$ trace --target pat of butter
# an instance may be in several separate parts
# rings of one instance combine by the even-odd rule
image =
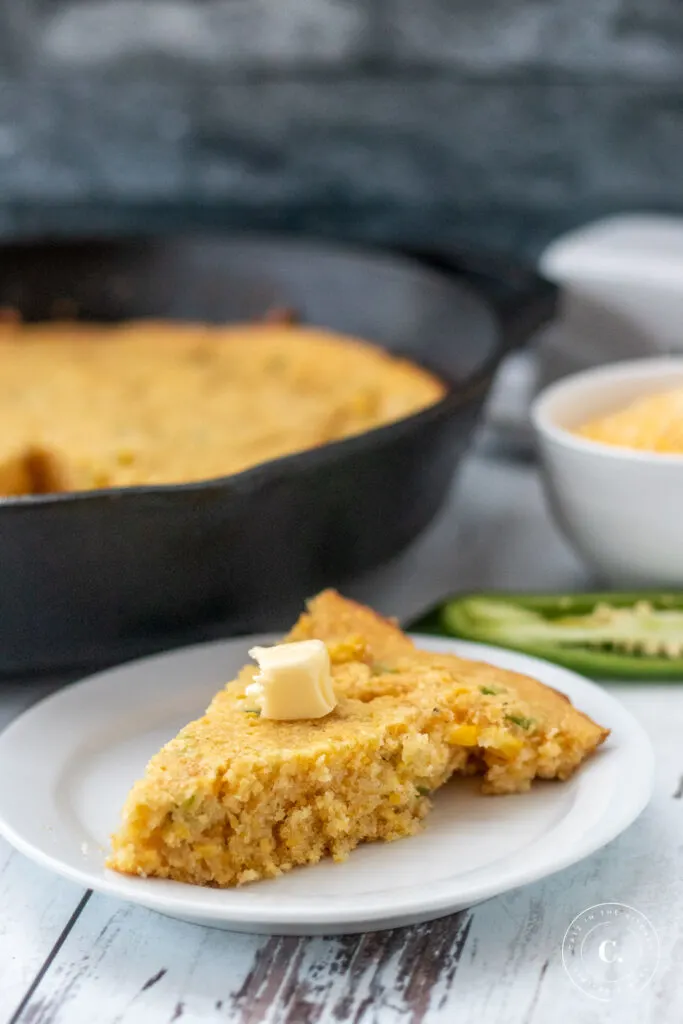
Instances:
[[[248,652],[257,661],[260,670],[246,690],[246,694],[254,701],[263,718],[290,720],[320,718],[330,713],[337,704],[331,678],[329,654],[324,643],[318,639],[277,645],[272,647],[255,647]]]

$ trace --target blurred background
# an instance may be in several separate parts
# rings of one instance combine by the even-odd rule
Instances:
[[[0,0],[0,241],[46,236],[48,246],[0,245],[0,305],[29,319],[74,314],[101,319],[159,316],[230,321],[291,305],[304,321],[356,334],[407,354],[459,382],[480,368],[485,389],[465,391],[477,414],[487,395],[481,422],[444,413],[442,440],[428,444],[446,460],[429,469],[429,488],[418,479],[424,450],[414,442],[414,494],[429,497],[420,519],[401,470],[405,530],[395,517],[391,486],[375,487],[364,502],[339,485],[335,465],[309,500],[320,504],[318,540],[301,539],[298,583],[290,565],[281,574],[283,592],[298,610],[302,594],[373,569],[422,531],[448,494],[453,466],[470,447],[499,466],[482,470],[481,503],[468,513],[449,505],[425,540],[355,595],[408,620],[456,587],[531,586],[486,555],[489,543],[454,542],[457,524],[496,515],[487,471],[502,494],[514,486],[503,472],[537,488],[530,404],[545,385],[575,370],[634,357],[683,354],[683,185],[683,4],[678,0]],[[184,626],[233,631],[270,627],[270,572],[251,572],[268,549],[255,531],[253,549],[234,544],[228,497],[218,514],[225,580],[214,573],[214,523],[200,523],[191,500],[176,522],[151,528],[131,499],[129,520],[86,520],[94,538],[91,552],[65,512],[63,545],[53,543],[52,525],[16,516],[17,540],[5,532],[0,552],[6,596],[0,619],[15,615],[16,665],[36,630],[33,597],[17,603],[15,592],[43,594],[43,665],[70,658],[79,642],[85,659],[111,641],[190,636]],[[394,277],[366,263],[328,271],[317,249],[253,253],[246,273],[244,240],[228,240],[232,230],[300,235],[428,252],[435,281],[413,264]],[[168,241],[128,251],[123,244],[55,246],[55,237],[172,234],[222,232],[223,238],[178,251]],[[647,518],[637,536],[657,538],[665,570],[648,568],[637,580],[680,585],[683,563],[669,573],[670,550],[683,550],[682,518],[668,500],[675,521],[670,545]],[[389,496],[397,543],[381,528],[361,544],[360,525],[384,521],[377,508]],[[283,515],[272,548],[292,553],[290,520]],[[292,509],[312,507],[298,480],[292,478]],[[244,559],[246,586],[227,557]],[[104,623],[99,648],[91,636],[90,622]],[[471,570],[454,560],[459,549],[471,552]],[[238,509],[248,527],[258,522],[246,504]],[[68,611],[75,591],[85,612]],[[172,565],[178,600],[167,588]],[[58,554],[45,559],[45,535]],[[27,589],[26,563],[38,574]],[[187,576],[175,571],[180,551]]]
[[[371,241],[469,242],[535,256],[557,234],[602,214],[636,208],[675,211],[683,207],[679,169],[683,156],[683,8],[675,0],[351,0],[0,0],[0,234],[223,227],[293,230]]]

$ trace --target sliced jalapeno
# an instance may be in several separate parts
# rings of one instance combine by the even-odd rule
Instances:
[[[434,610],[420,625],[429,631],[515,649],[597,677],[629,679],[683,679],[683,592],[648,592],[636,593],[596,593],[545,595],[482,594],[453,598]]]

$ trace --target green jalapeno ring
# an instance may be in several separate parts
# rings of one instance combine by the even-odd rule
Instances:
[[[683,680],[683,592],[639,591],[525,595],[494,593],[460,596],[446,601],[415,625],[416,629],[505,647],[548,660],[590,676],[602,678],[653,680]],[[590,638],[589,643],[576,640],[584,635]]]

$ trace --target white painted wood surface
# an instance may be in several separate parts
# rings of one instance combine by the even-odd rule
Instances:
[[[248,1024],[313,1024],[317,1022],[487,1024],[678,1024],[683,1020],[683,985],[680,981],[683,946],[683,685],[618,685],[611,689],[638,715],[655,742],[658,760],[656,797],[641,818],[608,848],[557,876],[430,925],[356,937],[304,939],[244,936],[187,925],[79,889],[30,864],[0,841],[0,1021],[27,1024],[147,1024],[222,1020]],[[473,458],[462,476],[458,495],[434,529],[398,562],[352,589],[385,610],[409,617],[448,590],[490,587],[569,589],[587,585],[589,581],[548,520],[533,468]],[[562,937],[576,913],[606,900],[630,904],[647,915],[661,938],[661,960],[654,981],[641,993],[623,1001],[601,1004],[578,991],[567,978],[561,963]],[[0,727],[57,684],[24,681],[0,687]]]

